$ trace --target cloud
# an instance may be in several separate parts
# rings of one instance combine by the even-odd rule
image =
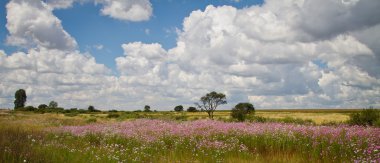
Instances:
[[[141,21],[145,21],[149,20],[152,15],[153,10],[152,5],[149,0],[44,0],[49,7],[53,9],[64,9],[72,7],[74,3],[78,2],[79,3],[94,3],[95,5],[99,4],[103,7],[100,10],[101,14],[112,18],[121,20],[126,21],[131,21],[136,22]]]
[[[380,11],[378,9],[380,6],[380,2],[376,1],[368,0],[362,0],[336,1],[332,0],[314,1],[309,0],[304,3],[301,9],[301,16],[297,23],[299,27],[310,35],[315,38],[330,38],[343,33],[347,32],[361,29],[378,24],[380,22],[380,18],[376,15],[380,15]]]
[[[36,46],[49,49],[72,50],[76,48],[77,46],[75,39],[70,36],[62,27],[61,22],[58,18],[54,16],[52,12],[46,4],[40,1],[12,0],[6,5],[7,11],[7,22],[6,27],[9,32],[6,42],[10,45],[28,48]]]
[[[99,3],[103,5],[103,9],[102,7],[101,12],[103,15],[106,15],[116,19],[124,20],[129,21],[144,21],[149,20],[152,14],[152,4],[148,1],[150,0],[95,0],[95,3]]]
[[[211,5],[202,10],[193,11],[183,22],[183,28],[178,31],[177,45],[173,48],[165,50],[159,43],[149,43],[135,42],[122,44],[124,55],[115,59],[117,70],[121,75],[113,75],[104,65],[97,63],[90,54],[83,54],[75,50],[65,50],[43,46],[36,43],[35,47],[27,52],[18,52],[8,55],[0,50],[0,77],[5,80],[0,83],[0,101],[7,101],[7,106],[11,106],[13,93],[19,88],[25,88],[32,104],[47,103],[46,99],[54,99],[68,107],[78,106],[83,107],[90,104],[107,109],[140,109],[146,104],[158,109],[170,109],[176,105],[181,104],[188,106],[210,91],[224,92],[227,96],[229,104],[221,108],[229,109],[239,102],[252,102],[257,108],[323,108],[340,107],[349,108],[373,106],[380,106],[380,74],[378,70],[380,61],[379,23],[378,18],[373,16],[379,12],[373,7],[362,6],[377,6],[379,2],[362,0],[358,1],[334,1],[326,0],[319,2],[305,0],[283,1],[268,0],[262,5],[239,9],[229,6],[216,7]],[[111,1],[97,1],[106,7],[112,7]],[[323,6],[321,10],[311,7],[316,4]],[[358,15],[367,16],[363,19],[359,19]],[[27,29],[34,24],[26,24]]]

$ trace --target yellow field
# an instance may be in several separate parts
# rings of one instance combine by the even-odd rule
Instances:
[[[54,124],[57,126],[64,125],[80,125],[88,123],[92,119],[96,119],[95,121],[99,123],[105,123],[123,120],[131,119],[132,118],[121,118],[117,119],[107,118],[108,112],[104,112],[93,114],[79,114],[76,116],[70,117],[60,113],[49,113],[41,114],[29,112],[12,112],[8,110],[0,110],[0,121],[6,121],[9,123],[15,123],[17,124],[19,120],[27,124],[37,124],[42,127]],[[267,118],[276,119],[281,119],[289,117],[292,118],[297,118],[307,120],[311,120],[317,124],[330,123],[338,123],[347,121],[349,118],[349,114],[353,112],[360,111],[358,110],[347,110],[337,109],[335,110],[270,110],[272,111],[264,110],[259,110],[255,112],[255,115]],[[132,119],[134,118],[145,118],[143,117],[152,118],[168,119],[172,118],[181,117],[186,120],[207,119],[208,117],[207,113],[203,112],[184,112],[162,111],[157,112],[118,112],[121,116],[126,115],[134,115]],[[214,114],[214,119],[219,120],[226,120],[230,119],[230,111],[216,111]]]

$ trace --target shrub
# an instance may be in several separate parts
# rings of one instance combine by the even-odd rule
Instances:
[[[268,118],[263,117],[259,116],[254,116],[249,120],[253,122],[258,122],[263,123],[268,121]]]
[[[38,107],[38,109],[45,109],[49,107],[45,104],[40,104]]]
[[[380,119],[380,110],[375,109],[372,107],[371,107],[367,109],[364,109],[358,113],[354,113],[350,115],[349,124],[354,125],[360,125],[367,126],[365,125],[371,126],[376,125],[379,123]]]
[[[254,113],[255,110],[252,104],[248,103],[240,103],[236,105],[232,110],[231,114],[232,118],[237,119],[239,121],[244,121],[249,113]]]
[[[21,110],[26,111],[34,111],[38,109],[32,106],[26,106],[26,107],[21,109]]]
[[[232,118],[237,119],[239,121],[244,121],[246,119],[246,115],[249,113],[247,111],[241,108],[236,108],[236,107],[232,109],[231,114]]]
[[[184,107],[181,105],[179,105],[175,107],[174,110],[174,111],[179,112],[184,110]]]
[[[189,112],[197,112],[198,110],[194,107],[190,107],[186,110]]]

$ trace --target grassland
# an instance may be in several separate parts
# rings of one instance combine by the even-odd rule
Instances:
[[[229,111],[216,111],[215,116],[216,121],[209,121],[205,112],[111,112],[102,112],[87,114],[76,114],[17,112],[5,110],[0,110],[0,162],[342,162],[365,161],[380,161],[380,128],[374,128],[341,126],[340,124],[348,119],[349,114],[359,110],[286,110],[256,111],[256,115],[272,120],[267,123],[239,123],[231,122]],[[278,123],[290,117],[297,120],[297,118],[314,122],[314,125],[298,125]],[[320,124],[338,124],[337,126],[319,127]]]

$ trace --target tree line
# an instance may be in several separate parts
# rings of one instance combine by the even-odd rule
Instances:
[[[99,110],[96,110],[95,107],[90,105],[87,110],[74,108],[67,110],[61,107],[59,107],[57,102],[51,101],[48,105],[44,104],[41,104],[36,108],[32,106],[25,106],[26,100],[27,102],[27,97],[26,93],[24,89],[18,89],[15,93],[14,109],[22,111],[35,111],[44,113],[45,112],[77,112],[81,113],[90,112],[99,112]],[[199,102],[194,103],[198,108],[191,106],[186,110],[189,112],[198,112],[198,111],[207,113],[210,119],[214,119],[214,113],[218,106],[225,104],[227,104],[226,95],[222,93],[218,93],[214,91],[208,93],[200,98]],[[254,113],[255,109],[251,103],[239,103],[232,109],[231,116],[236,119],[240,121],[244,121],[247,115]],[[174,111],[179,112],[184,111],[184,107],[181,105],[179,105],[174,108]],[[151,109],[149,105],[145,105],[143,112],[151,112]]]

